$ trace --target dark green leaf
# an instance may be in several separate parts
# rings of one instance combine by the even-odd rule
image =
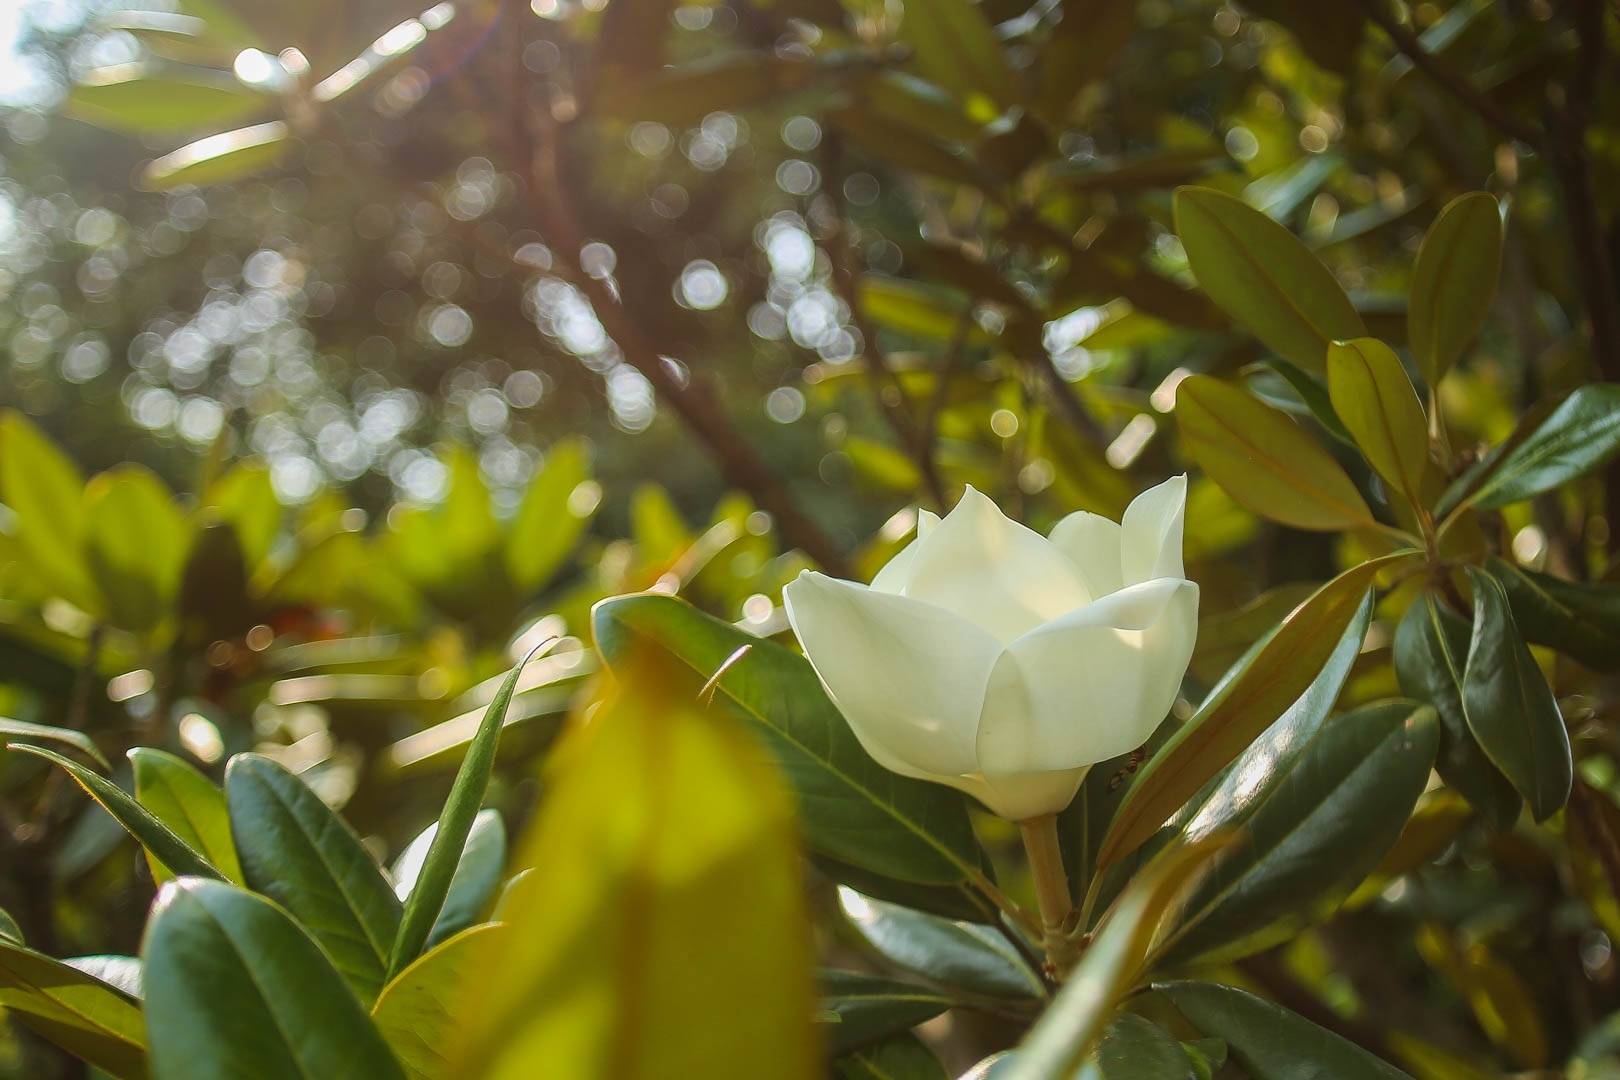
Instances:
[[[175,873],[225,880],[225,875],[153,814],[111,781],[72,761],[51,751],[23,744],[9,744],[11,749],[43,757],[65,769],[80,786],[151,853]]]
[[[1044,994],[1044,984],[1004,935],[990,927],[948,920],[872,899],[846,888],[840,890],[840,903],[847,917],[874,948],[892,962],[937,983],[995,997],[1036,998]]]
[[[1194,1026],[1205,1034],[1225,1041],[1234,1059],[1256,1080],[1409,1080],[1409,1076],[1349,1042],[1260,997],[1232,987],[1202,982],[1175,982],[1156,986]]]
[[[1493,467],[1465,501],[1479,508],[1501,507],[1558,488],[1609,461],[1620,449],[1620,384],[1590,384],[1576,390],[1519,443],[1496,460]]]
[[[403,1080],[403,1073],[374,1025],[318,944],[278,906],[245,890],[215,882],[183,878],[165,885],[153,909],[142,950],[146,960],[146,1008],[154,1073],[166,1080],[217,1080],[228,1075],[267,1080],[361,1077],[371,1080]]]
[[[1426,233],[1413,270],[1408,313],[1409,339],[1415,361],[1425,380],[1433,387],[1455,363],[1489,316],[1500,268],[1503,234],[1501,210],[1495,197],[1482,191],[1461,195],[1445,207]]]
[[[140,1006],[134,998],[91,974],[0,937],[0,1006],[51,1042],[103,1070],[126,1080],[143,1080],[147,1076],[146,1037]]]
[[[839,1080],[948,1080],[948,1075],[939,1060],[916,1036],[909,1033],[901,1033],[838,1058],[834,1063],[834,1072]]]
[[[691,673],[693,694],[740,646],[751,645],[751,651],[728,671],[718,686],[715,703],[750,720],[781,764],[797,795],[806,844],[812,851],[878,874],[922,884],[949,885],[981,877],[979,849],[961,797],[937,785],[902,777],[880,766],[866,754],[831,701],[807,661],[775,643],[755,638],[667,596],[644,595],[616,598],[596,605],[593,620],[598,647],[611,666],[637,638],[650,639],[674,655]]]
[[[15,920],[8,912],[0,908],[0,939],[5,939],[20,945],[24,943],[23,934]]]
[[[422,949],[426,951],[476,922],[483,915],[500,885],[506,859],[506,832],[499,813],[491,808],[479,811],[474,819],[436,920]],[[413,840],[401,854],[392,871],[396,893],[409,910],[409,901],[423,874],[431,846],[440,827],[436,822]]]
[[[937,1016],[951,1006],[951,999],[938,991],[917,985],[851,971],[823,971],[820,976],[822,997],[821,1008],[839,1019],[835,1022],[829,1021],[825,1028],[835,1056],[869,1045]]]
[[[379,867],[352,830],[301,779],[267,757],[243,753],[233,758],[226,772],[225,788],[234,839],[247,885],[284,906],[320,944],[361,1002],[372,1003],[383,985],[388,956],[399,927],[400,905]]]
[[[1175,194],[1175,225],[1191,267],[1203,291],[1273,351],[1304,370],[1321,375],[1324,371],[1329,342],[1366,336],[1365,326],[1344,291],[1324,265],[1286,228],[1236,198],[1206,188],[1182,187]]]
[[[880,873],[852,866],[824,856],[812,856],[816,867],[829,878],[864,895],[953,920],[989,925],[997,923],[1001,917],[998,909],[982,893],[962,883],[948,886],[921,885],[892,878]]]
[[[1515,789],[1486,756],[1469,728],[1462,690],[1470,638],[1469,623],[1445,607],[1433,594],[1425,593],[1411,603],[1397,630],[1394,642],[1394,664],[1403,694],[1435,707],[1442,727],[1436,769],[1449,785],[1476,807],[1499,832],[1511,828],[1522,808],[1522,801]]]
[[[1104,1033],[1093,1058],[1080,1071],[1076,1080],[1190,1080],[1193,1068],[1191,1060],[1179,1041],[1162,1027],[1139,1015],[1125,1013],[1113,1022]]]
[[[1569,797],[1573,775],[1571,748],[1558,704],[1527,646],[1520,637],[1502,585],[1485,572],[1469,566],[1468,577],[1474,592],[1474,623],[1463,683],[1463,700],[1469,727],[1487,756],[1524,797],[1536,822],[1542,822],[1561,809]]]
[[[1609,673],[1620,671],[1620,586],[1577,583],[1522,568],[1493,556],[1487,559],[1487,570],[1504,588],[1518,629],[1526,641],[1553,648],[1598,671]]]
[[[243,883],[241,868],[237,857],[224,795],[210,780],[180,758],[152,747],[135,747],[128,755],[134,770],[136,800],[189,845],[210,860],[231,882]],[[152,858],[154,879],[160,884],[172,876],[158,859]]]

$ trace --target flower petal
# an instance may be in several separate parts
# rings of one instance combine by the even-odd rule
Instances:
[[[1130,751],[1145,742],[1172,705],[1191,656],[1197,625],[1198,585],[1182,579],[1157,579],[1131,586],[1034,630],[1007,646],[990,677],[976,746],[981,772],[989,776],[1081,767]]]
[[[1044,537],[1005,517],[989,498],[969,486],[957,506],[921,539],[905,595],[943,608],[984,628],[1002,642],[1011,641],[1027,631],[1086,604],[1092,597],[1073,564]]]
[[[988,776],[980,775],[961,777],[949,783],[979,800],[993,813],[1009,821],[1021,821],[1044,814],[1061,812],[1072,802],[1089,769],[1087,765],[1081,768]]]
[[[1089,585],[1094,599],[1117,591],[1123,584],[1121,569],[1121,525],[1110,519],[1090,512],[1080,511],[1065,516],[1050,532],[1050,541],[1074,563]]]
[[[915,538],[897,553],[880,569],[871,582],[871,588],[876,591],[894,594],[903,594],[910,582],[914,563],[920,543],[941,520],[939,516],[925,509],[919,509]]]
[[[985,689],[1001,645],[981,629],[933,605],[806,571],[784,589],[784,602],[791,625],[827,691],[866,750],[886,768],[907,775],[939,780],[977,771],[975,736]]]
[[[1183,548],[1183,531],[1187,484],[1187,477],[1183,473],[1141,493],[1125,511],[1122,522],[1121,555],[1123,582],[1128,585],[1156,578],[1180,578],[1184,577]]]

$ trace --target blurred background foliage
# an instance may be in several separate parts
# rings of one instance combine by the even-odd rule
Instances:
[[[1307,0],[734,0],[469,0],[421,9],[397,2],[87,1],[22,5],[10,103],[0,118],[0,714],[86,730],[116,764],[130,745],[167,747],[206,767],[255,748],[300,774],[390,859],[432,819],[499,674],[540,639],[565,640],[523,675],[490,802],[520,824],[539,791],[531,765],[594,670],[588,608],[605,595],[656,588],[760,634],[781,633],[780,587],[806,565],[864,579],[908,537],[917,504],[941,511],[969,483],[1039,530],[1077,508],[1117,516],[1136,491],[1186,466],[1170,411],[1188,374],[1225,375],[1297,418],[1313,412],[1297,377],[1194,288],[1171,219],[1171,188],[1190,182],[1239,196],[1304,239],[1347,289],[1370,332],[1400,347],[1416,246],[1442,206],[1467,190],[1489,190],[1506,209],[1500,290],[1484,330],[1438,393],[1461,460],[1583,381],[1620,376],[1620,86],[1611,63],[1620,21],[1600,0],[1311,3]],[[1596,831],[1491,833],[1447,792],[1420,806],[1396,864],[1333,921],[1250,963],[1249,976],[1295,1009],[1433,1077],[1470,1076],[1609,1052],[1620,991],[1611,945],[1620,917],[1602,868],[1620,869],[1614,748],[1600,723],[1582,763]],[[36,948],[56,955],[134,951],[153,887],[146,862],[115,824],[37,759],[0,753],[0,901]],[[1257,637],[1356,551],[1352,539],[1265,523],[1195,474],[1186,549],[1205,615],[1192,681],[1205,688]],[[1504,511],[1490,546],[1526,567],[1585,582],[1609,579],[1614,472]],[[1546,653],[1566,715],[1602,719],[1615,704],[1610,680]],[[1396,692],[1388,655],[1401,603],[1375,620],[1350,701]],[[63,1066],[36,1042],[0,1040],[0,1073],[41,1077]],[[953,1064],[971,1064],[981,1018],[962,1019],[944,1041]]]

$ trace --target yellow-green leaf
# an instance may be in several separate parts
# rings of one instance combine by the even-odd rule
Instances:
[[[289,147],[289,129],[282,120],[264,123],[210,135],[181,147],[153,161],[141,173],[141,185],[150,191],[161,191],[185,185],[205,186],[236,181],[275,167]]]
[[[0,500],[18,515],[13,539],[45,589],[90,611],[98,606],[81,550],[84,530],[83,478],[76,466],[37,428],[20,413],[10,410],[0,412]]]
[[[1486,192],[1473,192],[1451,201],[1437,217],[1423,240],[1414,266],[1408,312],[1409,341],[1419,370],[1432,387],[1445,375],[1486,320],[1495,294],[1500,267],[1503,229],[1498,201]]]
[[[1211,478],[1240,503],[1259,515],[1302,529],[1333,531],[1357,528],[1373,523],[1372,513],[1348,476],[1326,451],[1284,414],[1263,404],[1250,395],[1208,376],[1191,376],[1177,390],[1176,413],[1185,450]]]
[[[487,943],[500,941],[506,930],[505,923],[484,923],[464,930],[417,958],[384,988],[371,1012],[373,1020],[411,1080],[432,1080],[449,1075],[445,1045],[458,1020],[454,1005],[465,993],[469,976],[480,970],[474,965],[485,957]]]
[[[121,628],[142,634],[154,628],[171,609],[188,548],[186,524],[167,486],[146,467],[126,462],[92,478],[85,490],[84,554],[86,563],[99,592],[109,621]]]
[[[1386,344],[1370,337],[1330,344],[1327,359],[1329,392],[1333,408],[1367,459],[1368,463],[1415,507],[1420,505],[1420,485],[1428,454],[1427,425],[1421,402],[1397,356]]]

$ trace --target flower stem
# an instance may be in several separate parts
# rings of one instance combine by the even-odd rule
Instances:
[[[1079,945],[1068,934],[1073,905],[1062,857],[1055,814],[1045,814],[1018,822],[1032,873],[1042,924],[1042,944],[1046,953],[1048,974],[1059,979],[1066,977],[1080,957]]]

